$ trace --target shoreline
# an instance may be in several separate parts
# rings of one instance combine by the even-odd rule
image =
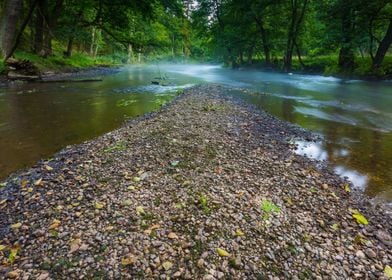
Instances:
[[[125,65],[118,65],[102,66],[96,65],[98,66],[94,66],[83,68],[65,68],[65,71],[48,70],[42,72],[41,77],[43,82],[47,81],[49,82],[55,80],[60,80],[57,82],[61,82],[61,80],[74,79],[78,79],[95,78],[100,76],[104,76],[117,73],[122,70],[119,69]],[[6,88],[16,83],[35,83],[38,81],[9,80],[6,74],[0,74],[0,88]]]
[[[365,75],[345,74],[333,73],[327,74],[323,72],[302,70],[293,70],[290,72],[286,72],[280,69],[273,68],[260,65],[240,65],[235,68],[230,69],[241,71],[242,70],[253,70],[273,73],[286,74],[290,74],[288,73],[299,75],[319,76],[326,77],[331,77],[344,80],[355,80],[369,82],[382,82],[380,81],[387,82],[392,81],[392,74],[385,75],[380,77],[379,76]]]
[[[78,145],[67,147],[55,155],[52,161],[42,160],[28,170],[16,172],[6,179],[8,185],[0,190],[0,234],[4,248],[0,257],[3,263],[7,261],[12,248],[18,245],[18,253],[14,262],[1,266],[0,271],[4,276],[50,277],[54,278],[87,276],[92,278],[98,271],[103,278],[134,277],[156,278],[171,277],[219,279],[229,276],[255,278],[263,271],[264,277],[304,277],[333,276],[337,279],[365,277],[383,277],[383,268],[392,262],[391,248],[392,214],[376,206],[372,206],[367,198],[347,192],[344,180],[326,169],[318,170],[313,160],[294,154],[292,145],[287,142],[288,137],[314,138],[310,132],[276,118],[249,105],[242,104],[223,95],[225,88],[213,85],[193,87],[161,109],[128,122],[118,129]],[[368,219],[369,225],[357,224],[352,216],[350,208],[360,211]]]

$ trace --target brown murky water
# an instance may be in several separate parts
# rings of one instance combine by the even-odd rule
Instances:
[[[323,160],[328,160],[334,167],[337,173],[350,178],[356,187],[364,190],[366,194],[383,198],[392,201],[392,82],[345,81],[329,77],[302,75],[292,75],[254,71],[237,71],[225,69],[218,66],[196,65],[162,65],[126,67],[119,73],[104,77],[103,82],[85,83],[26,84],[0,90],[0,178],[4,178],[18,169],[29,166],[41,158],[46,158],[67,145],[79,143],[97,136],[120,126],[125,120],[157,109],[176,95],[176,91],[197,83],[210,82],[249,89],[254,93],[247,94],[231,91],[232,94],[264,109],[276,116],[321,134],[325,137],[325,141],[313,144],[299,143],[299,152]],[[168,76],[167,86],[151,85],[151,80],[163,73]]]

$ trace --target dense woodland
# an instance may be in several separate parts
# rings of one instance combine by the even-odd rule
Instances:
[[[1,40],[0,45],[3,61],[12,56],[49,64],[84,66],[83,61],[105,64],[114,63],[138,63],[156,60],[166,60],[180,62],[199,61],[222,62],[231,67],[251,65],[286,71],[300,70],[309,72],[340,73],[350,73],[385,76],[392,74],[391,44],[392,40],[392,1],[386,0],[365,1],[359,0],[191,0],[1,0]]]

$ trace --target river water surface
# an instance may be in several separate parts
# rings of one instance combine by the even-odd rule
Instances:
[[[271,73],[252,70],[232,70],[210,65],[152,65],[123,67],[120,72],[104,77],[103,82],[83,83],[35,83],[16,85],[6,89],[0,89],[0,178],[4,178],[12,172],[31,165],[41,158],[46,158],[67,145],[79,143],[119,127],[125,120],[157,109],[164,103],[171,100],[178,90],[197,84],[211,82],[237,88],[246,88],[248,92],[232,90],[231,94],[257,106],[280,118],[299,125],[324,136],[325,141],[313,144],[298,142],[300,153],[330,162],[338,174],[349,177],[356,187],[364,191],[367,195],[392,201],[392,82],[369,82],[308,75]],[[150,81],[163,76],[168,77],[164,82],[166,86],[152,85]]]

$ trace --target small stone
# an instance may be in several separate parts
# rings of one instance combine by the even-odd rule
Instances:
[[[43,272],[35,279],[40,280],[45,280],[49,278],[49,273],[47,272]]]
[[[371,249],[369,248],[365,250],[365,254],[370,258],[376,258],[377,256],[377,254]]]
[[[199,259],[197,263],[197,265],[199,268],[203,268],[204,264],[204,260],[203,259]]]
[[[168,238],[171,239],[178,239],[178,237],[174,232],[170,232],[168,235]]]
[[[33,235],[37,237],[40,237],[45,235],[45,231],[43,230],[37,230],[33,232]]]
[[[7,273],[7,277],[11,279],[15,279],[19,277],[19,271],[15,270],[13,271],[11,271]]]
[[[364,259],[365,257],[365,253],[364,255],[363,251],[360,250],[356,252],[356,257],[361,258],[359,259]]]

